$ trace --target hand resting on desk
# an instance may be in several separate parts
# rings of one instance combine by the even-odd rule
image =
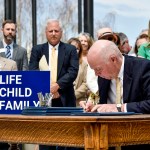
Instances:
[[[80,101],[79,103],[82,108],[87,112],[118,112],[116,105],[117,104],[101,104],[93,105],[93,103],[86,101],[88,102],[84,101]],[[123,113],[123,109],[122,109],[124,107],[122,103],[122,107],[121,109],[122,111]]]

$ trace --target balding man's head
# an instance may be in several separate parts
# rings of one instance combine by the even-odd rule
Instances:
[[[91,59],[102,58],[102,59],[107,58],[112,54],[117,53],[117,54],[121,52],[119,50],[118,48],[113,42],[106,40],[99,40],[95,42],[89,50],[87,58],[88,58],[88,61],[91,61]]]
[[[120,69],[120,63],[122,60],[122,55],[120,51],[116,45],[112,42],[107,40],[99,40],[95,42],[89,50],[87,58],[89,64],[92,69],[96,70],[96,68],[100,66],[103,67],[101,66],[107,64],[111,63],[110,64],[108,67],[108,69],[111,65],[112,69],[115,65],[117,67]],[[103,75],[102,76],[106,78],[109,78],[109,77],[105,77],[105,75]],[[117,74],[115,70],[114,69],[115,75]],[[102,75],[96,73],[96,74],[100,76]],[[119,65],[119,66],[118,66],[117,66],[117,62]],[[113,77],[110,77],[111,78],[115,77],[114,76],[113,74]],[[117,71],[118,73],[118,70]]]

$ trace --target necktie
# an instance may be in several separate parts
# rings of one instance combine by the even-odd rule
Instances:
[[[121,83],[120,78],[117,78],[116,81],[116,104],[121,104]]]
[[[8,44],[6,47],[7,51],[6,52],[6,58],[11,59],[11,57],[10,46]]]
[[[53,47],[51,53],[51,83],[53,83],[57,81],[57,63],[58,59],[57,61],[57,55],[55,47]]]
[[[121,83],[120,78],[117,78],[116,81],[116,104],[121,104]],[[121,150],[121,146],[117,146],[116,145],[115,150]]]

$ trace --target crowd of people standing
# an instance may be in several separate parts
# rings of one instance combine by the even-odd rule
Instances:
[[[76,37],[72,37],[65,42],[61,41],[63,33],[63,29],[60,21],[55,19],[51,19],[47,21],[45,29],[45,35],[47,39],[46,43],[33,46],[31,51],[31,55],[28,63],[27,53],[26,49],[18,45],[14,42],[17,27],[16,23],[11,20],[7,20],[3,22],[2,26],[3,38],[0,42],[0,47],[5,49],[0,52],[0,71],[17,69],[21,71],[30,70],[43,70],[39,64],[40,60],[44,57],[48,67],[46,71],[51,70],[51,76],[50,91],[53,95],[52,103],[52,107],[83,107],[85,111],[110,112],[117,112],[119,111],[126,112],[130,111],[144,113],[150,113],[150,42],[149,44],[150,36],[150,29],[142,30],[135,42],[135,47],[131,46],[128,36],[124,32],[114,33],[110,27],[103,27],[97,31],[97,38],[95,41],[89,33],[81,33]],[[120,107],[115,105],[119,102],[116,102],[117,93],[116,89],[116,78],[120,78],[122,87]],[[73,150],[76,148],[59,147],[40,145],[38,150],[54,150],[58,149],[67,150]],[[2,66],[8,66],[1,63],[5,61],[15,66],[6,69]],[[149,145],[144,145],[146,150],[150,148]],[[135,54],[130,54],[132,49]],[[142,69],[138,68],[142,65]],[[139,150],[136,146],[135,150]],[[134,95],[136,91],[137,95]],[[126,148],[122,149],[126,150]]]

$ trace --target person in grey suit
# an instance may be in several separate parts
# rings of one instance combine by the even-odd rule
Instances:
[[[77,76],[78,72],[79,65],[79,61],[76,48],[72,45],[62,42],[60,40],[62,36],[62,29],[61,25],[59,21],[54,19],[50,19],[52,20],[48,20],[45,30],[46,35],[48,42],[43,44],[37,45],[32,48],[30,60],[29,65],[29,70],[40,70],[39,65],[40,60],[45,56],[46,61],[50,69],[52,66],[52,61],[51,63],[52,58],[51,53],[52,55],[52,49],[55,48],[55,52],[57,53],[57,65],[55,70],[57,70],[57,76],[55,82],[51,81],[50,87],[50,91],[53,95],[52,103],[52,107],[75,107],[76,105],[76,99],[75,97],[73,83]],[[56,148],[56,147],[52,147],[46,146],[42,145],[44,146],[40,146],[40,150],[56,150]],[[68,148],[64,150],[68,150],[70,148]],[[57,147],[59,150],[60,148],[61,147]]]
[[[27,70],[28,70],[28,65],[27,50],[24,48],[14,43],[14,41],[16,34],[16,28],[17,26],[13,20],[5,20],[2,24],[2,30],[4,39],[1,41],[0,42],[0,48],[4,48],[5,51],[1,53],[0,52],[0,56],[8,58],[14,60],[17,64],[18,70],[22,71]],[[6,49],[7,45],[9,47],[10,53],[9,57],[5,57],[7,56],[7,47]]]
[[[17,26],[13,20],[5,20],[2,24],[2,30],[4,39],[1,41],[0,42],[0,62],[2,66],[1,66],[3,71],[9,70],[17,70],[21,71],[28,70],[28,64],[27,53],[26,49],[14,43],[14,41],[16,34],[16,28]],[[7,143],[0,143],[0,149],[3,150],[8,150],[9,146]],[[9,47],[10,53],[9,57],[6,57],[7,52],[7,48],[5,47]],[[20,149],[22,149],[22,145],[19,145]],[[14,61],[17,65],[16,67],[14,63]],[[15,68],[13,67],[18,68],[17,69],[13,69]],[[4,59],[2,58],[3,56],[4,58]]]

